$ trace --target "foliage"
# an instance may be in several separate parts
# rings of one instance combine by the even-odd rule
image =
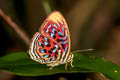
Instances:
[[[12,53],[3,57],[0,58],[0,70],[6,70],[13,73],[18,75],[29,76],[36,76],[49,75],[59,73],[69,73],[82,72],[86,73],[91,72],[99,72],[103,74],[109,78],[112,79],[116,80],[120,80],[120,76],[119,78],[120,72],[120,67],[119,67],[115,64],[112,63],[112,62],[104,60],[103,58],[95,58],[91,56],[87,56],[80,52],[74,53],[74,60],[73,65],[76,67],[72,68],[69,64],[68,66],[68,70],[64,70],[65,64],[54,67],[52,70],[49,70],[50,67],[46,66],[47,65],[40,64],[31,60],[29,57],[29,55],[25,52],[15,52],[17,53]]]

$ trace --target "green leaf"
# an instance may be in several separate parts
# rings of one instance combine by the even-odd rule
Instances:
[[[100,58],[96,58],[83,55],[83,53],[74,53],[74,60],[73,65],[76,67],[72,68],[69,64],[68,66],[68,70],[64,70],[65,64],[54,67],[50,72],[49,68],[51,67],[44,65],[46,64],[40,64],[30,59],[28,53],[24,52],[18,52],[16,53],[12,53],[6,56],[0,58],[0,70],[6,70],[13,73],[18,75],[29,76],[34,76],[49,75],[59,73],[66,73],[83,72],[85,73],[90,72],[99,72],[103,74],[109,78],[112,79],[116,80],[120,80],[120,67],[119,67],[115,64],[112,63],[112,62],[104,60],[105,59]]]

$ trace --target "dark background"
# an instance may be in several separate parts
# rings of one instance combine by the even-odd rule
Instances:
[[[120,14],[120,1],[118,0],[0,0],[0,7],[7,15],[11,17],[13,21],[19,25],[21,29],[22,29],[28,34],[31,39],[35,32],[39,31],[39,28],[42,23],[50,12],[56,10],[60,11],[64,16],[66,19],[69,26],[71,38],[71,51],[82,49],[92,48],[96,50],[97,51],[96,56],[101,56],[108,60],[110,60],[115,63],[119,65],[120,65]],[[3,19],[4,18],[0,17],[0,55],[1,57],[8,54],[12,52],[23,51],[27,51],[29,47],[26,44],[15,32]],[[84,73],[64,74],[57,74],[48,76],[32,77],[27,77],[14,75],[10,73],[1,70],[0,75],[0,80],[109,80],[102,76],[97,73],[86,74]]]

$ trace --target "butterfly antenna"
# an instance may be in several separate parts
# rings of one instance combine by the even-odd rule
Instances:
[[[93,51],[95,49],[85,49],[81,50],[73,51],[72,53],[78,52],[87,51]]]

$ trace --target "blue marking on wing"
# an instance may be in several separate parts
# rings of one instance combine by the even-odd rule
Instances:
[[[41,46],[41,43],[39,41],[38,45]]]
[[[49,56],[47,55],[43,56],[46,58]]]
[[[49,30],[49,28],[48,28],[46,32],[50,31]]]
[[[44,38],[47,42],[47,38],[45,37]]]
[[[65,50],[65,54],[68,48],[68,46],[66,46]]]
[[[44,53],[44,50],[42,49],[39,51],[42,53]]]
[[[64,40],[68,37],[66,36],[60,39]]]
[[[53,24],[53,26],[57,28],[56,24]]]
[[[48,32],[50,27],[51,27],[51,23],[48,27],[46,32]]]
[[[62,33],[60,32],[57,33],[60,35],[62,35]]]
[[[56,49],[54,49],[53,51],[55,54],[56,50]]]
[[[55,34],[51,33],[51,37],[53,37],[53,35]]]
[[[53,27],[52,32],[54,33],[56,31]]]
[[[58,48],[58,45],[55,45],[56,48]]]
[[[56,60],[55,59],[55,56],[53,56],[52,61]]]
[[[68,42],[68,40],[66,41],[61,41],[61,44],[64,44]]]
[[[64,35],[64,30],[62,26],[62,31]]]
[[[49,29],[51,27],[51,23],[48,27]]]
[[[46,45],[49,43],[45,42],[43,43]]]
[[[60,24],[56,24],[59,26],[60,28]]]
[[[49,62],[51,60],[49,59],[46,61]]]

